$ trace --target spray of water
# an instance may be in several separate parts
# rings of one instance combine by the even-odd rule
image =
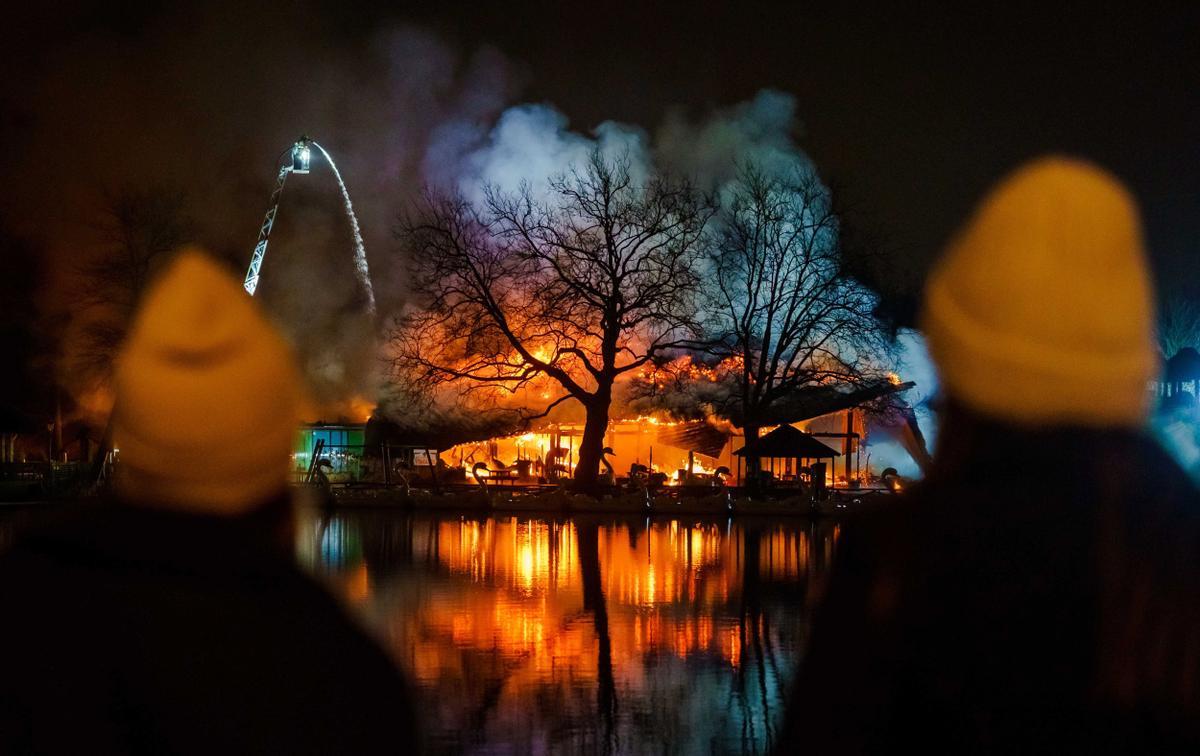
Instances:
[[[358,277],[367,297],[367,309],[371,314],[375,314],[375,299],[369,273],[368,265],[363,241],[358,220],[354,211],[349,193],[335,162],[325,148],[315,141],[310,141],[322,154],[330,166],[338,182],[352,230],[355,244],[355,264]]]

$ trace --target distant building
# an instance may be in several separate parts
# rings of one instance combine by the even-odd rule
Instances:
[[[294,478],[298,481],[304,479],[313,468],[314,458],[328,460],[329,466],[323,469],[331,482],[353,482],[361,479],[363,475],[365,424],[335,424],[311,423],[303,426],[297,432],[292,457]]]

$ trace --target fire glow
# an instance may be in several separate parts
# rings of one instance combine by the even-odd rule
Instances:
[[[456,579],[463,579],[473,590],[438,594],[442,600],[429,602],[420,612],[397,614],[393,641],[408,646],[398,655],[411,664],[418,682],[433,682],[444,673],[451,648],[493,652],[519,663],[518,675],[545,676],[564,663],[577,675],[596,676],[592,622],[578,623],[584,596],[576,524],[513,519],[483,521],[459,520],[428,523],[431,533],[414,538],[414,543],[428,543],[434,558]],[[680,616],[672,608],[691,601],[710,607],[736,606],[747,569],[765,579],[818,581],[834,551],[836,529],[814,535],[777,529],[763,534],[756,550],[748,552],[740,534],[732,535],[719,525],[671,522],[644,528],[620,525],[602,529],[598,546],[602,589],[607,602],[615,668],[636,667],[646,653],[665,652],[682,659],[693,653],[712,653],[736,669],[742,662],[742,630],[736,622],[715,622],[707,616]],[[357,604],[376,586],[365,562],[349,567],[343,590]],[[755,565],[746,565],[746,553],[757,553]]]
[[[660,484],[669,487],[684,485],[718,486],[739,481],[727,476],[736,469],[737,459],[734,453],[745,445],[742,434],[727,424],[717,425],[704,420],[690,423],[644,415],[610,422],[604,445],[613,452],[605,455],[605,470],[611,465],[611,473],[615,481],[627,479],[635,466],[644,466],[647,472],[664,475]],[[569,479],[578,460],[578,444],[583,432],[582,423],[556,423],[538,431],[457,445],[440,453],[442,462],[450,467],[461,468],[468,476],[520,484]],[[713,434],[725,436],[718,454],[706,454],[680,446],[671,430],[688,426],[709,425]],[[845,428],[845,413],[836,413],[801,424],[806,431],[839,431]],[[827,486],[846,485],[846,475],[831,468],[827,472]],[[864,420],[856,414],[854,422],[857,431],[865,430]],[[779,469],[780,476],[793,475],[798,472],[787,467]],[[765,426],[762,431],[769,432],[778,426]],[[856,470],[855,475],[867,474],[866,470]]]
[[[511,478],[518,482],[570,478],[578,461],[578,446],[583,433],[583,423],[556,423],[542,430],[459,445],[442,452],[441,459],[446,464],[482,478]],[[672,486],[686,483],[689,475],[694,480],[710,483],[718,467],[732,464],[732,444],[719,457],[692,452],[689,460],[689,449],[663,442],[660,429],[679,427],[681,423],[651,415],[610,421],[604,444],[614,453],[606,455],[602,467],[615,478],[627,476],[635,465],[644,466],[648,472],[666,474],[666,485]],[[474,467],[481,462],[487,467]]]

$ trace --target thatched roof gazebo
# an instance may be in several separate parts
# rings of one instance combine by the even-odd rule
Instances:
[[[799,430],[791,425],[782,425],[753,442],[734,452],[739,458],[738,478],[741,479],[741,458],[756,458],[766,461],[772,477],[776,477],[777,462],[782,461],[782,480],[799,480],[800,469],[807,468],[814,461],[837,458],[841,454],[809,434]]]

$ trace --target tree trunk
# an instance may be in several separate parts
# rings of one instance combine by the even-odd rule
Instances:
[[[611,384],[598,388],[592,399],[585,403],[586,415],[585,426],[578,453],[578,463],[575,469],[574,482],[576,488],[586,489],[595,485],[597,481],[605,436],[609,419],[608,415],[611,403]]]
[[[596,524],[581,523],[576,526],[577,544],[582,580],[584,610],[592,612],[594,628],[598,643],[598,707],[605,722],[606,732],[611,733],[616,706],[616,698],[607,608],[603,588],[599,557],[598,528]]]
[[[746,630],[746,620],[751,620],[750,627],[755,628],[762,612],[761,601],[761,568],[760,563],[763,535],[761,525],[747,524],[743,530],[743,562],[742,566],[743,580],[739,624],[744,638]]]

